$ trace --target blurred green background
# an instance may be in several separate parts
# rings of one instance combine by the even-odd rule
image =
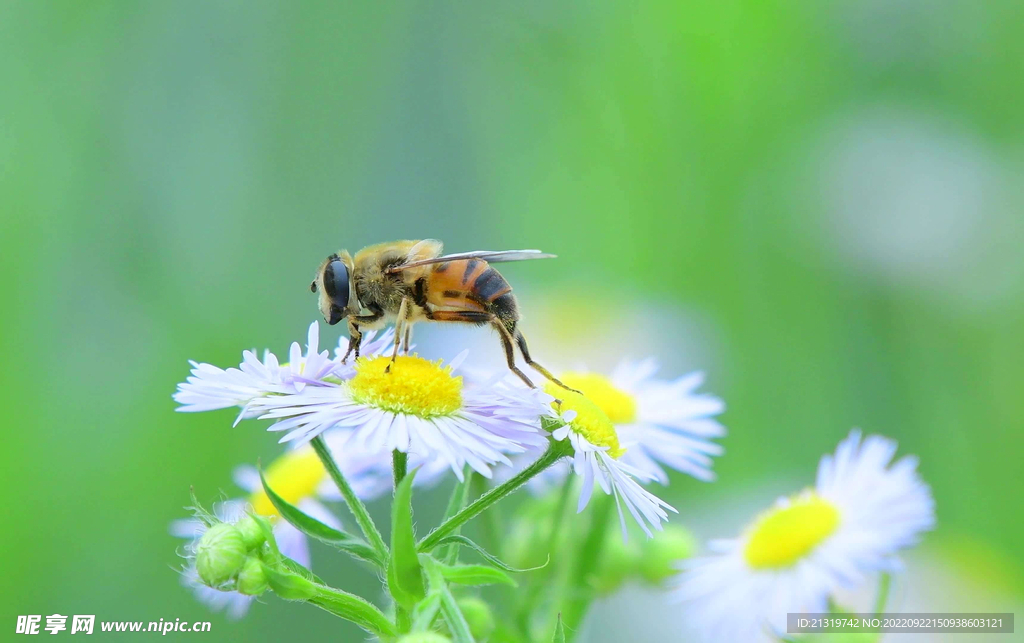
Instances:
[[[234,365],[244,347],[286,349],[317,315],[308,280],[326,253],[395,238],[440,237],[450,251],[539,247],[560,258],[505,270],[527,303],[525,330],[562,359],[573,354],[573,339],[643,317],[648,306],[685,331],[635,342],[659,346],[670,376],[694,366],[709,371],[708,390],[726,398],[729,435],[711,487],[678,476],[666,493],[688,523],[701,523],[696,507],[727,507],[763,484],[810,484],[817,460],[855,425],[898,438],[934,488],[940,526],[922,550],[1016,602],[1021,599],[1024,381],[1024,111],[1024,6],[1018,0],[895,0],[561,3],[537,2],[276,3],[272,2],[0,2],[0,321],[4,442],[0,463],[8,523],[0,530],[2,631],[10,632],[17,614],[96,614],[99,620],[207,619],[207,611],[178,585],[169,520],[182,516],[190,484],[205,501],[232,492],[231,468],[278,452],[274,437],[254,423],[231,429],[232,412],[176,415],[170,394],[187,373],[187,359]],[[211,641],[338,631],[324,613],[270,599],[235,626],[214,614]],[[314,550],[328,578],[367,591],[373,579]],[[613,363],[631,346],[578,347],[594,362]],[[743,524],[740,516],[712,535],[727,536]],[[491,340],[480,330],[443,337]]]

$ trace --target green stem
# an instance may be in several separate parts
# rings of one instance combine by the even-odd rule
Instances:
[[[569,601],[561,615],[567,631],[567,640],[573,638],[575,633],[579,631],[587,611],[594,598],[594,593],[587,582],[588,575],[593,568],[600,564],[600,559],[607,537],[607,526],[614,501],[612,497],[601,495],[594,498],[592,502],[597,501],[597,506],[593,509],[592,519],[587,536],[579,549],[570,578]]]
[[[382,560],[388,560],[389,554],[388,549],[365,506],[355,493],[334,460],[322,437],[318,436],[312,440],[312,445],[323,465],[337,486],[349,509],[355,518],[365,538],[376,551]]]
[[[562,441],[552,441],[548,449],[540,458],[509,480],[485,493],[467,507],[450,518],[429,534],[419,543],[418,550],[422,552],[430,552],[440,540],[453,533],[470,520],[486,510],[505,497],[517,490],[529,480],[549,467],[562,457],[569,454],[572,448],[567,439]]]
[[[891,586],[891,576],[887,573],[882,573],[879,580],[879,589],[874,608],[874,612],[877,617],[884,612],[887,602]]]
[[[561,531],[562,526],[565,521],[566,508],[569,503],[569,499],[575,486],[575,479],[570,476],[563,483],[556,511],[553,516],[553,522],[551,530],[548,536],[548,545],[546,549],[549,552],[553,551]]]
[[[517,624],[522,633],[528,637],[530,636],[530,618],[539,603],[548,593],[544,591],[551,581],[552,577],[557,576],[560,568],[556,557],[555,561],[543,569],[533,573],[527,578],[525,590],[520,593],[523,599],[516,611]],[[573,475],[563,481],[556,508],[551,517],[552,523],[547,539],[547,545],[543,551],[549,555],[553,554],[565,520],[570,498],[575,487]]]
[[[501,540],[502,528],[501,507],[495,505],[481,517],[481,536],[485,548],[499,557],[503,557],[504,553]],[[487,492],[488,488],[488,480],[479,474],[473,472],[470,485],[471,493],[478,497]]]
[[[457,482],[450,497],[443,520],[447,520],[463,509],[468,504],[469,491],[473,473],[471,468],[466,464],[463,473],[464,477],[462,481]],[[442,559],[445,564],[454,565],[458,560],[459,545],[456,542],[448,546],[447,550]],[[459,530],[457,528],[454,534],[458,534]]]
[[[316,586],[315,594],[307,600],[312,604],[335,615],[355,623],[367,631],[379,637],[381,641],[393,641],[398,634],[396,627],[380,610],[362,598],[337,589],[325,586]]]
[[[393,477],[394,487],[396,490],[403,479],[404,479],[407,473],[407,466],[408,458],[407,453],[395,449],[393,452]]]

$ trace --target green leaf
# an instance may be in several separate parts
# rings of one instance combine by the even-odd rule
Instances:
[[[565,637],[564,624],[561,617],[561,615],[559,612],[557,620],[555,631],[553,638],[553,643],[565,643]]]
[[[469,547],[494,566],[511,573],[520,573],[538,570],[547,566],[548,562],[538,567],[519,569],[508,565],[476,543],[467,537],[459,535],[452,535],[439,540],[436,546],[438,547],[449,544],[456,543]]]
[[[503,571],[495,568],[482,565],[463,565],[449,566],[441,564],[440,568],[442,576],[449,582],[464,585],[478,585],[501,584],[516,587],[517,583]]]
[[[280,516],[306,535],[336,548],[353,556],[371,563],[383,570],[385,566],[385,562],[369,544],[357,537],[342,531],[333,528],[306,514],[279,496],[268,484],[265,479],[261,467],[260,474],[263,489]]]
[[[410,611],[425,595],[425,591],[420,563],[417,552],[415,535],[413,527],[411,502],[413,481],[415,477],[416,470],[406,476],[396,488],[392,506],[392,523],[390,559],[387,569],[388,587],[397,604]]]

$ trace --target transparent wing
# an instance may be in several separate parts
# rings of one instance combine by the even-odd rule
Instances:
[[[535,249],[525,250],[491,251],[475,251],[453,254],[410,262],[390,268],[388,272],[397,272],[407,269],[425,265],[460,260],[477,258],[485,260],[490,263],[495,263],[537,259],[556,258],[554,254],[545,253]]]

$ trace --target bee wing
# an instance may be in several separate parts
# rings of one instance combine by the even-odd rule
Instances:
[[[474,251],[454,254],[412,261],[390,268],[388,272],[396,272],[425,265],[472,258],[483,259],[490,263],[508,262],[535,259],[555,258],[557,255],[545,253],[535,249],[525,250],[493,251]]]
[[[443,250],[443,246],[442,242],[434,239],[425,239],[415,243],[408,251],[406,259],[407,263],[434,258],[440,256]]]

